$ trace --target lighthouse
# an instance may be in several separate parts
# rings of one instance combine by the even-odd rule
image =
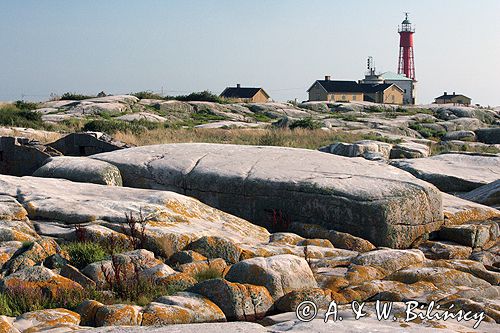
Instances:
[[[414,46],[413,35],[415,31],[408,17],[409,13],[405,13],[405,18],[398,30],[400,37],[400,46],[398,68],[398,74],[401,74],[414,81],[416,81],[415,71],[414,56]]]

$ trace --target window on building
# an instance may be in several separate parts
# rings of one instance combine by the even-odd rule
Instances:
[[[345,95],[342,95],[342,101],[346,101],[347,100]]]
[[[354,95],[352,96],[352,100],[356,100],[356,97],[358,96]]]

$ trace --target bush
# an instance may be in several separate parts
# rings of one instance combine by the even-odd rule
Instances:
[[[194,92],[188,95],[183,95],[177,96],[170,99],[173,99],[181,101],[202,101],[219,103],[223,104],[228,102],[223,98],[208,91],[204,91],[200,92]]]
[[[38,108],[38,103],[31,102],[27,102],[22,100],[19,100],[14,103],[14,104],[18,109],[23,110],[34,110]]]
[[[90,131],[103,132],[109,134],[113,134],[117,132],[130,132],[136,134],[142,133],[147,130],[157,129],[162,127],[161,123],[156,123],[144,120],[140,120],[129,122],[122,121],[110,119],[96,119],[88,122],[83,126],[83,131]]]
[[[58,99],[61,100],[82,100],[89,99],[97,97],[95,96],[85,95],[81,94],[66,92]]]
[[[420,124],[416,123],[414,123],[409,125],[409,128],[415,130],[421,134],[424,138],[440,138],[446,134],[446,132],[441,130],[436,130],[431,128],[425,127]]]
[[[322,126],[320,122],[313,119],[309,117],[310,118],[305,118],[294,121],[290,126],[290,129],[300,128],[313,130],[321,128]]]
[[[0,108],[0,125],[10,126],[17,127],[28,127],[32,128],[39,129],[43,127],[42,117],[40,113],[32,111],[25,109],[20,109],[13,105],[7,105]]]
[[[65,245],[63,247],[68,253],[70,257],[70,263],[77,268],[82,269],[88,265],[92,263],[100,261],[105,259],[106,255],[106,250],[98,243],[81,241],[83,242],[72,242]]]
[[[143,91],[139,92],[133,93],[130,94],[140,99],[152,99],[161,100],[165,99],[165,97],[150,91]]]

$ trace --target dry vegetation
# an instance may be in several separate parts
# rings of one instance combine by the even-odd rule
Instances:
[[[158,129],[150,130],[140,134],[117,132],[114,136],[115,139],[131,144],[139,146],[156,144],[177,143],[189,143],[193,142],[208,143],[240,144],[253,145],[279,146],[314,149],[340,141],[345,142],[352,142],[365,139],[372,139],[376,140],[387,141],[387,139],[373,135],[353,133],[341,131],[337,132],[333,131],[301,129],[287,130],[289,129],[188,129],[178,129],[164,128]]]

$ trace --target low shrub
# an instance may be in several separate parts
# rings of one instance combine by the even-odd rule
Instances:
[[[164,97],[160,95],[150,91],[143,91],[139,92],[133,93],[130,94],[140,99],[152,99],[161,100],[165,99]]]
[[[299,128],[313,130],[321,128],[322,126],[320,122],[309,117],[310,118],[305,118],[294,121],[290,126],[290,129],[294,129]]]
[[[163,127],[163,125],[159,123],[152,122],[144,120],[138,120],[130,122],[123,121],[111,119],[95,119],[86,123],[83,127],[83,131],[90,131],[103,132],[109,134],[113,134],[117,132],[128,132],[136,134],[140,134],[148,130],[157,129]]]
[[[80,241],[65,244],[62,248],[67,251],[67,252],[70,257],[70,263],[77,268],[82,269],[88,265],[92,263],[104,260],[107,254],[104,247],[98,243],[94,242]]]
[[[58,99],[61,100],[82,100],[89,99],[97,97],[95,96],[85,95],[76,93],[66,92]]]

